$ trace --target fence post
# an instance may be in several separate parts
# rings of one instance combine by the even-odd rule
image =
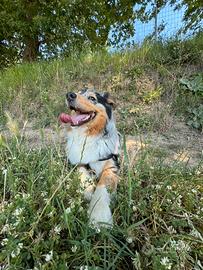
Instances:
[[[157,43],[158,37],[158,26],[157,13],[158,13],[157,8],[157,1],[156,0],[154,1],[155,7],[155,23],[154,28],[155,40]]]

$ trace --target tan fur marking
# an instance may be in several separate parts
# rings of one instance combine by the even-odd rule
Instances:
[[[107,103],[111,105],[113,108],[114,110],[116,107],[116,105],[114,101],[110,98],[108,98],[107,101]]]
[[[113,161],[109,160],[110,161],[107,161],[103,170],[100,178],[98,184],[98,186],[106,186],[108,188],[109,186],[111,190],[114,191],[116,190],[118,182],[118,176],[115,171],[115,169],[116,169]]]
[[[87,131],[87,135],[90,136],[94,136],[99,134],[104,128],[106,124],[107,118],[105,111],[97,107],[86,99],[80,95],[77,95],[76,106],[79,109],[85,112],[94,112],[96,113],[96,117],[94,119],[87,123],[87,127],[88,127]]]
[[[106,115],[105,113],[101,111],[102,112],[97,113],[96,117],[90,122],[86,125],[88,126],[87,135],[90,136],[98,135],[105,127],[107,119],[106,120]]]

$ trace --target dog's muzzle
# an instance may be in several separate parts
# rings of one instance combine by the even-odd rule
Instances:
[[[72,102],[76,99],[77,95],[73,92],[68,92],[66,95],[66,97],[68,102]]]

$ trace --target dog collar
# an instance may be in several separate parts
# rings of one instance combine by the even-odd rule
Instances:
[[[119,169],[120,165],[119,160],[119,155],[118,154],[114,154],[112,153],[107,156],[107,157],[99,159],[98,161],[103,161],[111,159],[113,159],[113,160],[116,164],[116,165]]]
[[[115,154],[112,153],[107,156],[107,157],[99,159],[98,161],[103,161],[107,160],[112,159],[116,161],[118,161],[118,156],[119,155]]]

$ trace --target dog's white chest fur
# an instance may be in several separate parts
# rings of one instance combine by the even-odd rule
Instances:
[[[67,143],[67,156],[69,161],[74,165],[79,164],[89,164],[92,169],[96,170],[97,176],[102,168],[100,168],[103,162],[97,162],[101,159],[107,158],[111,154],[117,154],[120,148],[119,141],[119,136],[117,131],[113,120],[110,120],[106,127],[106,134],[100,134],[93,136],[87,136],[85,132],[85,128],[81,127],[72,128],[71,132],[68,132]]]

